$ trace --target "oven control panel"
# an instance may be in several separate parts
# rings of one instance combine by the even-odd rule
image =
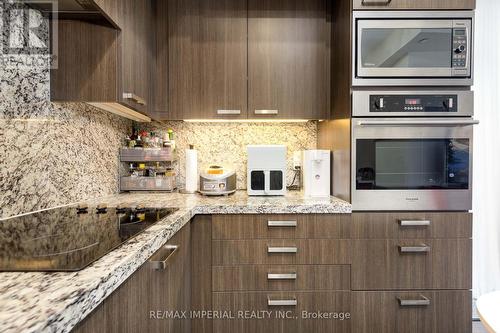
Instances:
[[[452,65],[453,68],[467,68],[467,32],[465,28],[461,29],[453,29],[453,42]]]
[[[395,112],[415,113],[436,112],[457,112],[458,106],[458,95],[448,95],[370,95],[370,112],[382,112],[386,113]]]

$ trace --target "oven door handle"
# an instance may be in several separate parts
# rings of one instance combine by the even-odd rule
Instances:
[[[423,120],[419,120],[358,120],[357,125],[360,126],[464,126],[480,124],[478,120],[470,119],[443,119],[437,120],[431,119]]]

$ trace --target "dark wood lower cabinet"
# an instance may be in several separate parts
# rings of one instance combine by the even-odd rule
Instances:
[[[219,312],[221,316],[230,316],[230,318],[213,319],[213,331],[219,333],[298,333],[313,332],[317,333],[344,332],[350,332],[350,320],[344,316],[350,312],[350,291],[337,291],[335,292],[259,292],[237,293],[213,293],[213,304],[214,310]],[[289,302],[290,305],[279,306],[279,302]],[[321,313],[324,318],[318,318]]]
[[[164,246],[78,326],[73,331],[81,332],[252,333],[344,333],[470,333],[472,329],[471,263],[472,259],[471,216],[465,213],[386,213],[374,215],[316,216],[303,215],[271,216],[222,216],[198,215],[165,245],[178,245],[177,251],[168,256],[170,249]],[[191,311],[186,319],[164,319],[165,311]],[[152,261],[166,259],[165,270],[154,270]],[[327,231],[323,238],[314,238],[323,227]],[[268,221],[279,222],[285,225],[268,227]],[[452,221],[458,222],[455,231],[452,227]]]
[[[371,333],[375,332],[394,333],[470,333],[472,329],[472,296],[470,291],[464,290],[456,290],[452,291],[407,291],[403,292],[393,291],[378,291],[352,292],[351,304],[352,314],[352,333]],[[416,301],[418,305],[412,305],[411,301]],[[400,305],[400,298],[404,303]]]
[[[165,311],[189,311],[191,294],[190,285],[190,225],[187,224],[170,240],[165,244],[171,247],[176,245],[178,249],[162,247],[156,254],[137,271],[123,284],[107,298],[83,321],[72,331],[80,333],[94,333],[98,332],[117,333],[155,332],[176,333],[191,332],[191,323],[189,319],[171,319],[165,318]],[[152,261],[166,261],[165,269],[155,269]]]

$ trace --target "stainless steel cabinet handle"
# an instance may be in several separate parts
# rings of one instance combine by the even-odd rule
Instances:
[[[294,273],[268,273],[267,275],[267,279],[270,280],[295,280],[297,279],[297,275],[294,271]]]
[[[269,296],[268,298],[268,306],[297,306],[297,300],[296,298],[288,299],[271,299]]]
[[[405,227],[424,226],[430,226],[431,222],[430,220],[399,220],[399,222],[400,226]]]
[[[260,110],[256,110],[253,112],[257,115],[277,115],[279,112],[279,110],[266,110],[262,109]]]
[[[274,221],[270,220],[267,222],[267,226],[270,227],[296,227],[297,225],[297,221],[289,220],[291,221]]]
[[[134,101],[138,104],[142,105],[146,105],[146,101],[142,98],[133,93],[123,93],[123,98],[125,99],[129,99]]]
[[[379,6],[388,5],[393,0],[362,0],[361,4],[364,6]]]
[[[464,119],[452,120],[443,119],[439,120],[360,120],[357,122],[358,126],[413,126],[459,126],[474,125],[479,124],[479,120],[470,120]]]
[[[218,111],[217,109],[217,114],[220,115],[239,115],[241,114],[241,110],[229,110],[219,109]]]
[[[430,252],[430,247],[424,244],[417,246],[398,246],[400,254],[401,253],[426,253]]]
[[[431,302],[428,298],[422,295],[420,295],[420,299],[406,299],[399,297],[397,297],[398,301],[400,306],[429,306]]]
[[[268,246],[268,253],[297,253],[298,250],[297,247],[274,247]]]
[[[179,245],[165,245],[162,249],[158,254],[159,255],[164,253],[162,252],[167,252],[167,256],[164,259],[160,260],[155,260],[153,257],[149,260],[152,267],[156,270],[165,270],[167,266],[168,260],[175,254],[178,249]]]

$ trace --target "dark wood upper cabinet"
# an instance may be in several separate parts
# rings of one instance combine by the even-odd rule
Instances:
[[[476,0],[402,0],[353,0],[353,9],[364,9],[368,10],[373,9],[380,9],[384,10],[391,9],[465,9],[463,10],[475,9]]]
[[[152,41],[152,0],[98,0],[96,3],[105,17],[109,17],[111,21],[97,21],[63,20],[59,21],[58,38],[58,67],[51,70],[51,100],[59,102],[86,102],[112,112],[119,110],[121,114],[128,114],[139,119],[148,119],[132,112],[137,111],[143,114],[148,114],[151,97],[150,93]]]
[[[122,14],[121,16],[123,20],[121,57],[122,61],[122,93],[120,96],[124,104],[143,113],[147,113],[149,109],[148,106],[151,101],[151,68],[153,40],[152,27],[152,19],[153,17],[151,0],[122,0]]]
[[[159,4],[161,10],[167,11],[166,15],[157,14],[164,17],[168,16],[168,27],[161,22],[157,34],[157,59],[160,68],[165,68],[164,63],[168,60],[168,73],[159,73],[163,78],[155,81],[164,81],[164,77],[168,75],[168,88],[164,82],[157,83],[161,91],[157,91],[154,104],[157,112],[165,119],[222,118],[247,118],[247,86],[246,82],[247,64],[247,8],[246,0],[158,0],[169,5]],[[168,57],[166,57],[165,49],[160,45],[168,42]]]
[[[321,119],[327,116],[329,77],[328,53],[327,51],[329,36],[327,17],[327,0],[249,0],[248,39],[248,70],[249,118],[290,118]]]

